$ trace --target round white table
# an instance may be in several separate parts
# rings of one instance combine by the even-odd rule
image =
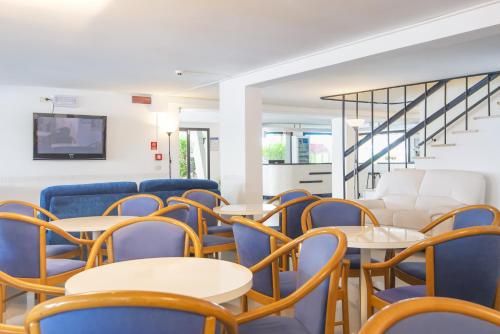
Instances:
[[[250,290],[252,286],[252,274],[250,270],[236,263],[213,259],[181,257],[172,257],[170,258],[155,258],[118,262],[90,269],[77,274],[68,280],[65,285],[67,295],[90,292],[126,290],[152,291],[179,294],[204,299],[216,303],[224,303],[240,297]]]
[[[346,236],[349,248],[356,248],[360,249],[360,269],[365,264],[371,262],[371,249],[379,249],[383,250],[394,249],[401,249],[406,248],[420,241],[425,239],[425,235],[415,230],[386,226],[382,227],[364,226],[340,226],[338,227]],[[362,325],[367,319],[367,288],[363,270],[360,270],[360,316]]]
[[[235,216],[245,216],[249,217],[258,216],[265,214],[271,211],[277,207],[272,204],[265,204],[235,204],[220,206],[213,209],[214,212],[220,215]]]
[[[91,238],[96,239],[100,233],[115,225],[120,223],[124,221],[136,217],[130,216],[91,216],[89,217],[83,217],[69,218],[52,221],[50,223],[62,229],[66,232],[92,232],[93,237]]]

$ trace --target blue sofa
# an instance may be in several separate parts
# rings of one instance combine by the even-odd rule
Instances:
[[[215,181],[200,179],[158,179],[142,181],[138,186],[135,182],[112,182],[88,184],[51,186],[42,190],[40,196],[40,206],[54,214],[59,218],[66,218],[90,216],[99,216],[112,204],[116,201],[122,198],[139,193],[147,193],[157,195],[165,201],[170,197],[182,195],[186,190],[193,189],[205,189],[219,193],[218,185]],[[48,242],[52,244],[65,243],[62,238],[52,233],[48,235]]]

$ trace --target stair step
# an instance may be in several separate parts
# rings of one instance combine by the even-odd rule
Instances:
[[[452,134],[456,134],[471,133],[477,133],[480,131],[477,129],[469,129],[467,130],[460,130],[452,131]]]
[[[474,120],[488,119],[493,118],[500,118],[500,115],[492,115],[488,116],[480,116],[474,117]]]
[[[431,156],[427,156],[425,157],[414,157],[414,160],[429,160],[436,159],[435,157]]]
[[[446,144],[432,144],[431,147],[452,147],[457,145],[454,143],[448,143]]]

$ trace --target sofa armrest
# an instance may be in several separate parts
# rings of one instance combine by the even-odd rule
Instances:
[[[384,209],[386,208],[385,203],[382,199],[368,199],[364,200],[357,200],[355,201],[362,205],[371,210],[372,209]]]

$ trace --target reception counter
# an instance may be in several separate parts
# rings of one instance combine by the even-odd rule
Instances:
[[[299,188],[308,190],[313,194],[323,196],[330,196],[332,191],[332,167],[330,163],[323,164],[263,164],[263,193],[265,197],[271,197],[279,193],[287,190]]]

